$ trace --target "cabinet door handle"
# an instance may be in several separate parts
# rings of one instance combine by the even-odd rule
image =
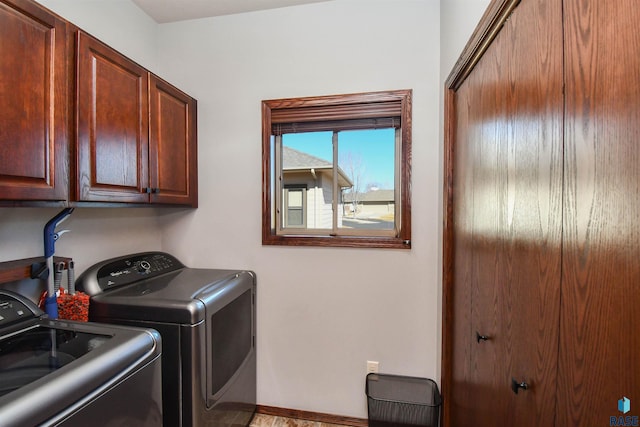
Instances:
[[[144,190],[146,194],[147,193],[148,194],[152,192],[152,189],[150,187],[146,187]]]
[[[511,388],[514,393],[517,395],[520,389],[525,390],[529,389],[529,385],[525,382],[519,382],[512,378],[511,384]]]
[[[153,188],[152,191],[152,193],[160,193],[160,189],[158,188]]]
[[[476,332],[476,337],[477,343],[480,343],[480,341],[488,341],[490,336],[482,335],[478,332]]]

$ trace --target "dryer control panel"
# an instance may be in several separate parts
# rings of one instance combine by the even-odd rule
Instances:
[[[76,288],[92,296],[110,289],[130,284],[138,281],[168,273],[184,268],[183,264],[170,254],[159,252],[148,252],[144,253],[134,254],[108,260],[95,265],[83,273],[76,282]]]

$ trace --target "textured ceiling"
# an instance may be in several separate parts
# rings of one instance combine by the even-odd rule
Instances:
[[[240,13],[320,2],[335,0],[133,0],[141,9],[159,23],[163,23]]]

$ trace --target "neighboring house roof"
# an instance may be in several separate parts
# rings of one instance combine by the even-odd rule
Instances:
[[[301,170],[313,168],[332,168],[332,163],[328,161],[294,149],[283,145],[283,169],[286,170],[293,170],[291,169]]]
[[[390,202],[394,202],[394,190],[372,190],[365,193],[357,193],[357,202],[383,202],[387,203]],[[346,203],[354,201],[354,193],[349,192],[343,195],[343,201]]]
[[[286,146],[282,146],[283,168],[283,172],[300,172],[309,171],[312,175],[317,171],[325,171],[332,175],[333,166],[331,162],[294,149]],[[349,178],[341,168],[338,168],[339,184],[342,188],[352,187],[353,184]]]

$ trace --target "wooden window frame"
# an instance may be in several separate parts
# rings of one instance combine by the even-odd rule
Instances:
[[[384,248],[391,249],[411,249],[411,166],[412,90],[391,91],[269,100],[262,101],[262,165],[263,169],[262,186],[262,245],[268,245]],[[398,227],[397,234],[392,236],[308,235],[279,235],[272,226],[274,196],[271,191],[278,187],[272,184],[272,159],[271,148],[274,125],[301,126],[309,129],[333,125],[337,122],[349,121],[349,128],[369,128],[379,120],[384,120],[399,115],[401,122],[400,129],[399,158],[397,162],[396,175],[399,182],[399,193],[395,196],[400,206],[396,223]]]

